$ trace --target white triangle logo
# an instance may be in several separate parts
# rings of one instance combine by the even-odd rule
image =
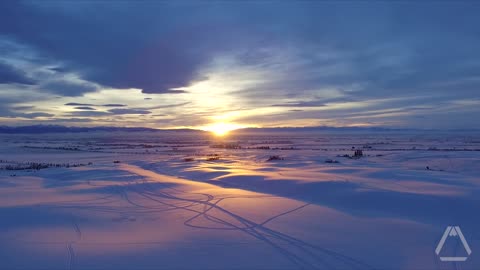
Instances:
[[[448,226],[445,231],[441,239],[436,248],[435,252],[438,256],[439,255],[445,243],[446,239],[450,236],[455,237],[459,237],[461,242],[462,243],[465,250],[468,255],[469,256],[472,252],[459,226]],[[450,257],[444,257],[440,256],[440,260],[443,261],[466,261],[468,257],[464,256],[465,257],[456,257],[458,256]]]

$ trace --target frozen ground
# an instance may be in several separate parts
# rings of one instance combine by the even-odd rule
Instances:
[[[381,269],[480,269],[480,135],[450,134],[327,134],[253,133],[214,138],[204,134],[183,132],[142,132],[138,133],[99,133],[20,135],[0,135],[0,269]],[[459,225],[473,253],[463,262],[442,262],[434,251],[448,225]],[[467,256],[458,237],[448,237],[440,256]],[[360,148],[365,156],[357,159],[346,157]],[[266,161],[272,156],[278,156],[277,160]],[[328,159],[339,163],[326,163]]]

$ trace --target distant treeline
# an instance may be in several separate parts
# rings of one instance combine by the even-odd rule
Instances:
[[[292,147],[279,147],[261,146],[257,146],[251,147],[241,146],[240,144],[236,143],[225,143],[223,144],[214,144],[210,146],[210,148],[223,149],[249,149],[268,150],[299,150],[298,148]]]
[[[36,149],[53,150],[58,150],[75,151],[80,151],[79,147],[56,147],[38,146],[22,146],[25,148]]]
[[[80,163],[52,163],[30,162],[20,162],[4,160],[0,160],[0,163],[7,164],[7,165],[0,166],[0,170],[37,170],[55,167],[56,168],[64,168],[77,167],[81,167],[93,164],[90,162],[86,164]]]

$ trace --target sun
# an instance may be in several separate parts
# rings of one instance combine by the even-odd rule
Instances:
[[[243,128],[243,126],[238,124],[219,122],[221,123],[210,124],[212,125],[206,126],[203,129],[203,130],[212,132],[214,134],[217,136],[224,136],[228,134],[231,131],[241,128]]]

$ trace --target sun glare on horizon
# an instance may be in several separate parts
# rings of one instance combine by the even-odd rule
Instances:
[[[245,128],[245,126],[240,125],[236,124],[228,123],[219,122],[221,123],[217,123],[207,126],[204,127],[203,130],[212,132],[214,134],[217,136],[224,136],[228,134],[231,131],[242,128]]]

